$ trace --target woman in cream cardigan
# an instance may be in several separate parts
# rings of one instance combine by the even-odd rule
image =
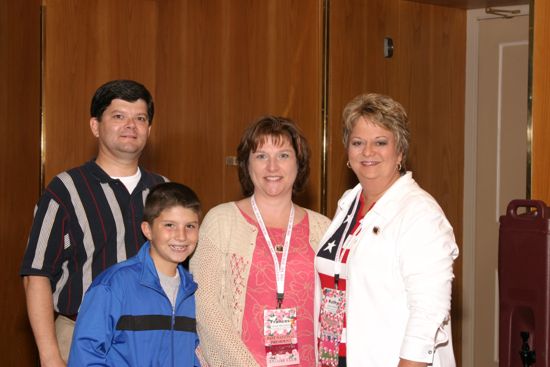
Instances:
[[[268,116],[259,119],[245,131],[238,148],[239,178],[245,198],[239,201],[221,204],[208,212],[201,225],[198,247],[190,262],[190,269],[199,285],[196,295],[197,305],[197,326],[202,354],[209,366],[239,367],[248,366],[266,366],[268,358],[266,344],[264,312],[281,310],[295,310],[297,325],[297,344],[290,347],[299,355],[299,366],[315,366],[315,337],[313,329],[314,273],[313,261],[318,244],[330,221],[324,216],[294,204],[292,200],[293,195],[303,189],[309,173],[309,149],[306,141],[294,123],[286,118]],[[271,357],[279,352],[274,350]]]

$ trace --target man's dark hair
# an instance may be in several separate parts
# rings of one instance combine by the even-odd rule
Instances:
[[[100,121],[103,113],[111,103],[113,99],[120,99],[129,102],[135,102],[141,98],[146,103],[149,125],[152,123],[154,114],[154,104],[152,96],[145,86],[135,81],[129,80],[114,80],[104,84],[97,89],[91,101],[90,115]]]
[[[155,218],[159,216],[163,210],[178,206],[181,206],[189,209],[196,213],[200,216],[201,206],[199,199],[195,192],[185,185],[174,182],[166,182],[154,186],[150,191],[147,197],[143,213],[143,221],[145,221],[152,225]]]

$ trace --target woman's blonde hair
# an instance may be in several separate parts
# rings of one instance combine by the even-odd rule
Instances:
[[[350,134],[358,120],[362,117],[373,123],[378,125],[392,132],[396,140],[397,151],[402,154],[400,173],[406,172],[406,157],[408,152],[410,132],[408,126],[408,117],[406,111],[400,103],[387,96],[375,93],[360,94],[347,104],[343,111],[343,142],[345,147],[348,147]]]

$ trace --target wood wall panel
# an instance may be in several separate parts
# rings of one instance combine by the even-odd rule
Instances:
[[[237,146],[244,128],[258,116],[268,114],[289,116],[300,125],[309,141],[312,149],[310,184],[298,202],[318,210],[320,199],[321,117],[321,21],[322,9],[318,0],[298,1],[283,0],[255,1],[233,1],[213,0],[206,2],[174,0],[160,2],[158,77],[159,129],[155,132],[150,163],[173,180],[184,182],[196,190],[203,202],[205,210],[219,203],[241,198],[236,167],[225,165],[225,156],[235,156]]]
[[[399,0],[350,0],[330,2],[329,142],[328,189],[328,212],[331,216],[336,206],[336,201],[344,191],[356,182],[351,172],[345,167],[346,157],[341,141],[341,113],[344,106],[354,96],[363,92],[377,92],[387,94],[403,104],[408,112],[412,134],[408,165],[419,184],[437,199],[455,230],[456,241],[461,247],[462,237],[462,224],[464,129],[464,93],[466,34],[466,13],[462,10]],[[460,364],[462,267],[460,257],[455,266],[455,280],[453,286],[453,334],[456,357]],[[383,58],[383,39],[386,35],[393,38],[395,50],[393,58],[387,59]]]
[[[434,196],[441,206],[454,229],[457,244],[462,248],[462,225],[464,166],[464,128],[466,36],[466,12],[459,9],[420,4],[402,0],[400,8],[400,39],[396,53],[400,57],[398,74],[400,81],[395,82],[396,91],[391,94],[396,95],[408,111],[411,127],[412,141],[409,160],[415,178],[424,189]],[[455,278],[453,282],[452,316],[453,342],[458,366],[461,366],[462,280],[462,257],[458,257],[454,267]]]
[[[0,280],[2,284],[0,294],[0,312],[2,319],[0,326],[0,334],[3,338],[0,344],[0,359],[3,366],[31,366],[37,364],[37,355],[32,334],[27,318],[24,293],[19,273],[19,268],[26,245],[28,231],[31,224],[34,205],[39,196],[40,90],[40,0],[18,1],[0,0],[0,197],[0,227],[2,256],[0,262]]]
[[[530,0],[408,0],[411,1],[420,2],[443,6],[449,7],[453,7],[463,9],[482,9],[488,7],[494,7],[513,6],[523,4],[528,4]]]
[[[463,154],[464,88],[465,68],[464,64],[466,39],[465,31],[466,19],[464,11],[449,8],[424,5],[403,1],[400,10],[400,28],[396,54],[399,59],[399,68],[400,82],[395,82],[392,93],[407,109],[411,126],[412,140],[410,155],[410,167],[415,173],[416,178],[440,203],[456,229],[461,228],[462,207]]]
[[[98,86],[112,79],[134,79],[144,84],[155,95],[156,48],[157,32],[157,2],[152,0],[43,0],[45,7],[44,40],[44,99],[44,176],[46,185],[57,173],[80,164],[94,157],[97,151],[96,140],[91,133],[89,126],[91,98]]]
[[[368,92],[388,93],[390,83],[393,79],[392,75],[394,60],[383,58],[383,38],[390,33],[390,29],[396,29],[398,0],[382,1],[347,0],[330,2],[329,38],[328,113],[328,165],[327,212],[330,217],[334,214],[338,200],[345,190],[353,186],[357,181],[352,171],[346,167],[347,155],[342,140],[342,111],[346,104],[357,95]]]
[[[531,198],[545,201],[547,205],[550,205],[550,104],[550,50],[548,46],[550,43],[550,2],[543,0],[534,0],[534,32],[532,88],[532,189]]]

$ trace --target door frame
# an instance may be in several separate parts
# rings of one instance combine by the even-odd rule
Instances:
[[[464,142],[463,232],[462,257],[463,262],[462,281],[462,366],[474,366],[475,337],[474,333],[475,319],[475,242],[476,220],[475,210],[476,200],[477,138],[478,80],[478,53],[479,21],[484,19],[499,18],[499,16],[486,13],[485,9],[472,9],[467,11],[467,34],[466,57],[465,107]],[[520,10],[519,16],[529,14],[529,5],[503,6],[498,9],[513,10]],[[492,352],[496,361],[498,360],[498,337]]]

